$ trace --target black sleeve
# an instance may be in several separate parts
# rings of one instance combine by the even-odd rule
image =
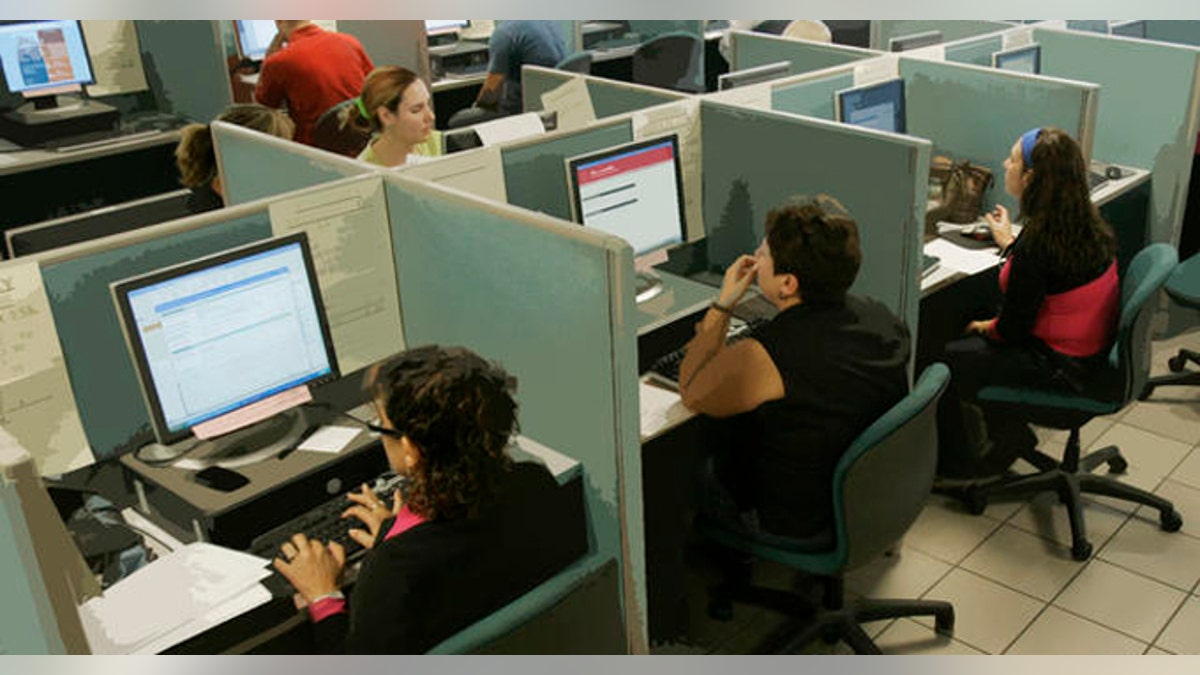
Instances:
[[[1046,295],[1046,277],[1047,271],[1044,259],[1035,248],[1027,245],[1017,246],[1012,255],[1007,286],[1000,309],[995,330],[1006,343],[1020,344],[1029,340],[1032,329]]]
[[[315,637],[317,651],[321,654],[345,654],[345,639],[349,624],[349,618],[345,611],[328,617],[314,624],[313,630]]]

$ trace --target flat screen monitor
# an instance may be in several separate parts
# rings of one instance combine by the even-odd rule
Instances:
[[[424,20],[426,34],[431,35],[435,35],[459,31],[469,25],[469,20]]]
[[[39,20],[0,23],[0,62],[9,91],[32,97],[55,94],[78,89],[81,85],[92,84],[95,80],[80,23],[76,20]]]
[[[249,245],[112,284],[112,293],[157,438],[164,445],[187,439],[195,427],[296,387],[321,383],[337,378],[338,367],[306,237],[303,232]]]
[[[895,133],[905,133],[906,125],[904,81],[898,77],[867,85],[838,91],[835,95],[836,120],[845,123]]]
[[[944,39],[943,32],[935,30],[901,36],[893,37],[889,39],[888,48],[890,52],[902,52],[938,44],[942,43]]]
[[[1109,26],[1107,20],[1067,20],[1066,25],[1068,29],[1091,32],[1102,33],[1109,33]]]
[[[1130,20],[1128,21],[1115,21],[1110,24],[1110,34],[1115,35],[1142,39],[1146,39],[1146,24],[1145,20]]]
[[[273,20],[236,20],[235,23],[237,40],[239,52],[243,58],[252,61],[262,61],[265,57],[268,49],[277,32],[277,28]]]
[[[671,135],[630,143],[566,160],[573,221],[621,237],[633,247],[638,275],[638,301],[652,297],[662,288],[649,271],[650,266],[665,259],[665,250],[686,240],[686,225],[677,135]]]
[[[1033,44],[993,53],[992,58],[992,66],[999,69],[1032,74],[1040,74],[1040,45]]]
[[[789,76],[791,72],[791,63],[787,61],[778,62],[734,71],[720,75],[718,79],[718,90],[724,90],[741,87]]]

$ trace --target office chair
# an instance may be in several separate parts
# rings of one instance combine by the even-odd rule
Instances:
[[[701,68],[703,61],[703,42],[697,35],[676,31],[661,34],[639,45],[632,55],[632,79],[634,83],[671,89],[691,93],[703,93],[704,85],[701,75]]]
[[[828,26],[823,22],[819,20],[794,20],[789,23],[782,33],[784,37],[805,39],[806,40],[827,43],[832,43],[832,34]]]
[[[447,121],[447,130],[458,129],[506,116],[502,112],[480,107],[473,106],[459,110],[452,115]]]
[[[936,362],[925,369],[911,392],[859,435],[838,462],[833,477],[834,544],[830,549],[828,535],[805,541],[752,532],[701,516],[697,529],[719,544],[817,576],[823,585],[822,604],[811,623],[807,623],[780,651],[791,652],[820,635],[830,643],[842,638],[859,654],[880,654],[880,650],[858,623],[916,615],[934,615],[937,630],[949,634],[954,628],[954,609],[945,601],[864,599],[847,603],[844,594],[844,573],[867,563],[895,545],[923,509],[933,482],[937,456],[936,423],[937,402],[949,381],[949,369]],[[709,614],[716,619],[728,619],[732,614],[732,600],[766,605],[806,620],[811,610],[806,598],[783,591],[753,587],[736,575],[728,575],[723,583],[710,590]]]
[[[1147,505],[1160,511],[1160,528],[1171,533],[1180,529],[1183,520],[1169,501],[1109,477],[1089,473],[1103,463],[1107,463],[1111,474],[1123,473],[1128,465],[1116,446],[1109,446],[1081,457],[1080,428],[1095,416],[1115,413],[1130,403],[1143,388],[1149,373],[1149,333],[1152,311],[1147,311],[1147,304],[1155,297],[1176,264],[1177,254],[1169,244],[1158,243],[1146,247],[1133,258],[1125,272],[1121,290],[1121,308],[1116,341],[1108,354],[1108,369],[1089,391],[1076,395],[1025,387],[991,386],[981,389],[976,398],[981,402],[1036,425],[1071,431],[1061,462],[1035,448],[1019,455],[1041,471],[1031,475],[1010,475],[990,482],[978,481],[968,484],[959,495],[969,512],[979,515],[993,497],[1026,497],[1045,491],[1055,491],[1068,511],[1072,536],[1072,557],[1082,561],[1090,557],[1093,548],[1086,536],[1080,492],[1098,494]]]
[[[333,106],[320,116],[314,126],[312,136],[312,144],[316,147],[348,157],[357,157],[371,140],[371,133],[353,124],[343,124],[343,119],[349,115],[358,115],[355,99],[349,99]]]
[[[586,74],[590,74],[593,57],[593,52],[589,50],[578,52],[569,55],[555,65],[555,69],[571,72]]]
[[[1169,297],[1178,304],[1189,309],[1200,310],[1200,254],[1196,254],[1177,266],[1166,282],[1165,289]],[[1143,400],[1149,397],[1157,386],[1200,385],[1200,371],[1184,371],[1185,367],[1189,361],[1200,366],[1200,352],[1184,348],[1181,348],[1176,356],[1169,359],[1168,364],[1170,370],[1173,374],[1149,378],[1139,398]]]

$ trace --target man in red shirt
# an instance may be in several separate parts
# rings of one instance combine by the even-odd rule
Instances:
[[[373,64],[357,39],[346,34],[327,31],[307,20],[275,20],[278,31],[269,48],[263,62],[255,95],[257,101],[267,106],[277,108],[285,105],[296,126],[294,140],[310,144],[312,128],[318,118],[332,106],[359,95],[366,75],[373,69]]]

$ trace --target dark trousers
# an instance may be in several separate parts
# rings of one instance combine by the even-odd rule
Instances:
[[[1179,260],[1185,260],[1200,251],[1200,155],[1196,155],[1193,160],[1186,204],[1182,225],[1179,247]]]

